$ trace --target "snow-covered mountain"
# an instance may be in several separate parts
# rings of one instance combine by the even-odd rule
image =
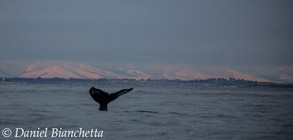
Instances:
[[[185,80],[206,79],[211,78],[232,78],[241,79],[264,82],[280,82],[293,83],[293,66],[279,67],[234,67],[236,68],[224,67],[200,66],[196,67],[179,65],[156,65],[142,66],[126,65],[116,66],[93,64],[94,65],[71,62],[55,62],[51,61],[37,62],[20,62],[4,61],[0,61],[0,77],[14,77],[35,78],[39,77],[46,78],[55,78],[53,77],[68,78],[99,79],[103,78],[112,79],[137,79],[135,80],[144,79],[168,79],[172,80],[176,79]]]

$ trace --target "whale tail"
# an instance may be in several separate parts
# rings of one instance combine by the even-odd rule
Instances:
[[[102,111],[107,111],[109,109],[107,107],[108,103],[106,104],[98,104],[100,105],[99,110]]]
[[[116,99],[120,96],[129,92],[132,90],[133,90],[133,88],[120,90],[120,91],[110,94],[103,91],[99,89],[97,89],[93,87],[89,90],[89,92],[91,96],[95,101],[99,103],[100,107],[99,108],[100,111],[106,111],[108,110],[107,105],[112,101]]]
[[[116,99],[120,96],[129,92],[134,89],[132,88],[128,89],[124,89],[119,91],[115,93],[110,94],[108,97],[108,103]]]

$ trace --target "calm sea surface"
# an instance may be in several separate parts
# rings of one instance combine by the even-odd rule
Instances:
[[[0,117],[0,128],[1,132],[5,128],[9,128],[13,131],[11,137],[5,138],[0,134],[0,139],[53,139],[51,138],[14,138],[16,128],[22,128],[25,130],[42,130],[46,128],[62,128],[62,130],[79,130],[79,128],[86,130],[94,129],[103,130],[103,138],[56,138],[59,139],[94,139],[117,140],[121,139],[130,140],[165,140],[169,139],[188,140],[204,139],[225,140],[229,139],[238,140],[257,140],[261,139],[266,140],[293,140],[293,89],[277,88],[266,88],[256,87],[250,88],[228,87],[200,86],[195,84],[177,83],[151,82],[107,82],[87,82],[41,83],[0,82],[0,106],[1,110]],[[107,92],[112,93],[124,88],[129,88],[133,86],[134,90],[120,97],[109,104],[107,112],[99,111],[99,105],[90,97],[88,90],[92,85]]]

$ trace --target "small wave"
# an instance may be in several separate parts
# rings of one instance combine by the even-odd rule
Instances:
[[[183,115],[185,114],[174,112],[169,112],[169,114],[179,115]]]
[[[153,111],[141,110],[136,110],[136,112],[147,113],[152,113],[156,114],[160,112]]]
[[[133,111],[123,111],[129,113],[129,112],[133,112],[146,113],[151,113],[156,114],[160,113],[155,111],[141,110],[137,110]]]
[[[123,111],[126,112],[133,112],[146,113],[151,113],[156,114],[160,113],[155,111],[141,110],[137,110],[133,111]]]

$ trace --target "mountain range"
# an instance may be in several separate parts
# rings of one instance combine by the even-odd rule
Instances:
[[[293,66],[255,66],[229,67],[207,66],[200,66],[178,65],[153,65],[137,66],[129,64],[125,65],[116,65],[94,64],[88,64],[72,62],[64,62],[44,61],[34,62],[12,61],[0,61],[0,77],[11,77],[34,78],[40,77],[43,78],[52,78],[56,77],[65,78],[97,79],[105,78],[108,79],[134,79],[138,80],[143,79],[166,79],[173,80],[177,79],[182,80],[192,80],[214,78],[230,78],[250,80],[252,81],[267,82],[293,83]]]

